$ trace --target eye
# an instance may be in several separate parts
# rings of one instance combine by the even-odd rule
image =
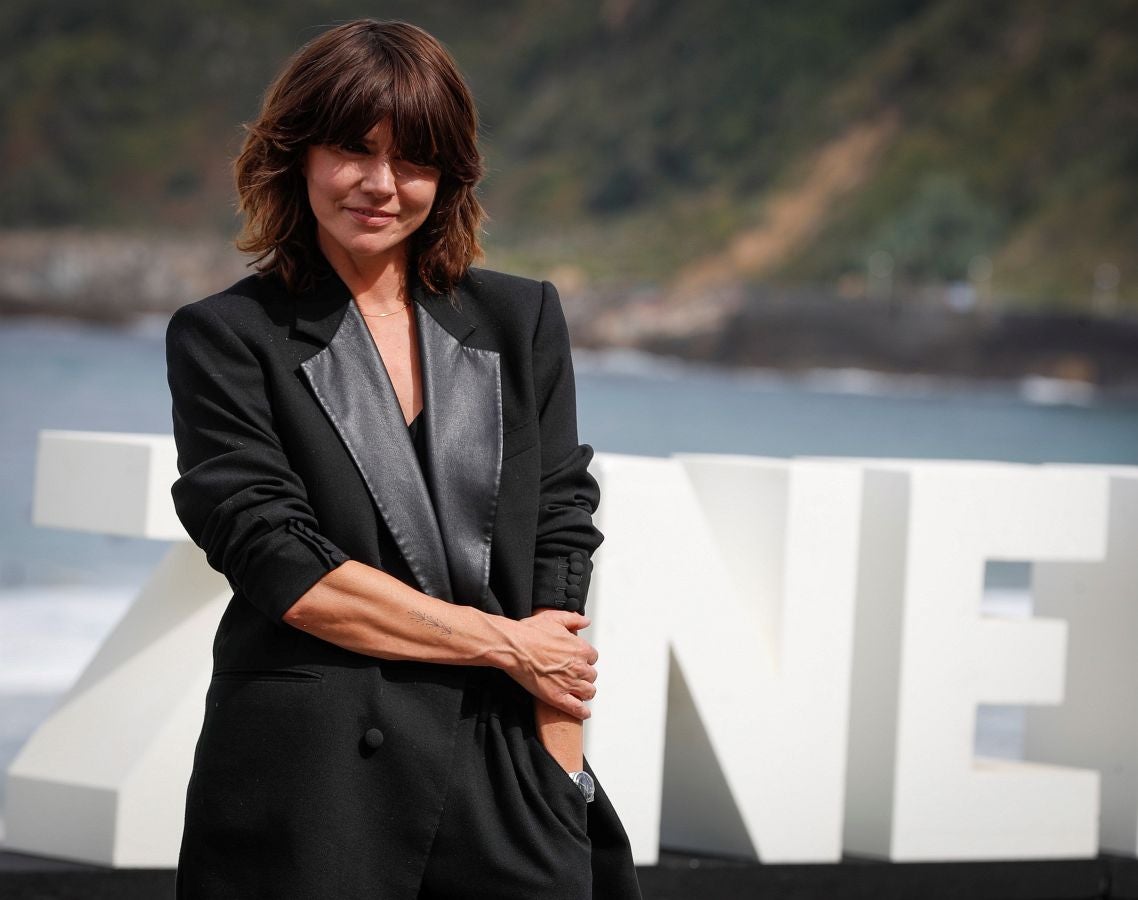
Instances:
[[[343,152],[354,155],[365,155],[370,152],[366,145],[360,141],[348,141],[341,144],[340,148]]]
[[[430,162],[411,159],[403,157],[396,156],[392,158],[392,164],[402,171],[410,173],[423,174],[430,172],[433,168]]]

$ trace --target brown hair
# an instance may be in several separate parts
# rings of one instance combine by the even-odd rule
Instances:
[[[394,144],[403,158],[441,170],[435,202],[426,221],[410,238],[410,261],[428,290],[447,293],[481,254],[479,232],[484,213],[474,190],[484,171],[477,145],[477,115],[472,96],[447,49],[427,32],[408,23],[358,20],[328,30],[300,48],[268,89],[258,118],[247,126],[244,146],[234,165],[239,210],[245,214],[244,228],[237,240],[239,250],[259,254],[254,262],[260,272],[277,272],[291,291],[311,287],[316,269],[323,265],[302,169],[309,145],[341,145],[362,139],[379,121],[390,118]]]

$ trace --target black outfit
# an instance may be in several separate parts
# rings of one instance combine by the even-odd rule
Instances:
[[[572,371],[564,320],[552,286],[474,269],[448,299],[414,288],[425,405],[415,429],[407,428],[373,340],[342,282],[329,269],[310,293],[291,295],[274,276],[254,276],[177,312],[169,324],[167,350],[180,474],[172,493],[183,525],[235,590],[214,641],[215,668],[189,788],[179,878],[179,896],[210,898],[530,898],[638,898],[627,838],[602,788],[589,806],[535,736],[531,697],[499,670],[378,660],[347,651],[282,624],[281,616],[317,579],[350,557],[375,566],[433,596],[519,619],[539,605],[581,610],[587,594],[591,555],[602,538],[590,520],[599,496],[587,469],[592,450],[577,442]]]

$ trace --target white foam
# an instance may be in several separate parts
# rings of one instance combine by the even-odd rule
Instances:
[[[1095,386],[1086,382],[1042,376],[1030,376],[1014,379],[983,376],[885,372],[854,367],[814,368],[798,371],[742,366],[737,367],[660,355],[628,348],[603,350],[574,350],[574,365],[579,373],[597,376],[612,375],[657,380],[671,380],[704,376],[724,377],[756,389],[775,391],[797,389],[815,393],[871,396],[916,397],[969,394],[973,400],[991,395],[1015,397],[1031,405],[1092,406],[1098,398]]]
[[[1061,405],[1092,406],[1096,398],[1096,386],[1087,382],[1035,375],[1022,378],[1019,384],[1020,395],[1023,400],[1034,405]]]

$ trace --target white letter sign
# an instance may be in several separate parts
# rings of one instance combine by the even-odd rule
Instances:
[[[979,615],[986,560],[1098,560],[1105,548],[1106,482],[1101,474],[1005,464],[919,462],[874,464],[869,461],[863,514],[846,817],[846,846],[851,852],[904,860],[999,859],[1095,856],[1097,845],[1098,773],[1022,762],[974,759],[971,751],[978,703],[1059,703],[1062,698],[1066,624],[1055,620],[1004,621]]]

